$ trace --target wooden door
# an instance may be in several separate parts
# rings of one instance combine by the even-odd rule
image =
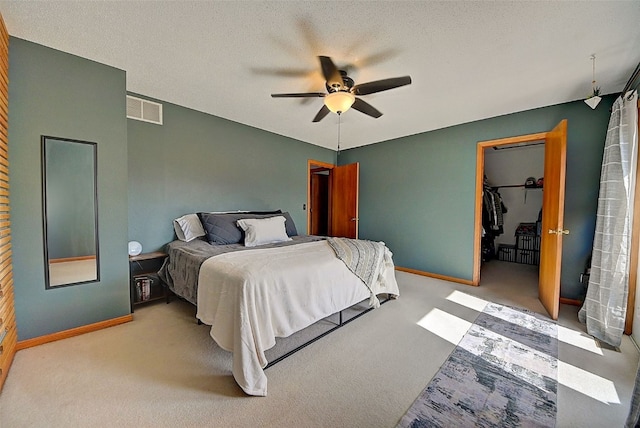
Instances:
[[[17,331],[15,317],[13,283],[11,241],[9,191],[8,130],[8,81],[9,37],[3,20],[0,14],[0,390],[6,378],[16,350],[17,338]]]
[[[561,261],[562,257],[562,243],[563,235],[569,232],[563,229],[565,186],[566,154],[567,121],[563,120],[551,131],[547,133],[545,141],[544,178],[542,222],[539,279],[539,298],[552,319],[557,320],[559,309]]]
[[[331,172],[331,228],[330,235],[338,237],[358,238],[358,206],[359,184],[359,163],[354,163],[346,165],[334,167]]]

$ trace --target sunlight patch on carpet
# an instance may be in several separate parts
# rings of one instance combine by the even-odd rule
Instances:
[[[417,323],[418,325],[442,338],[455,345],[459,343],[472,324],[458,317],[436,308],[434,308],[421,319]]]
[[[606,404],[621,404],[620,400],[613,382],[607,379],[590,372],[584,370],[570,364],[560,361],[558,368],[558,377],[559,383],[565,386]]]
[[[562,326],[558,326],[558,339],[563,342],[584,350],[600,355],[603,355],[602,349],[598,346],[597,342],[593,337],[588,335],[583,332],[570,329]]]
[[[461,305],[475,310],[479,312],[483,311],[489,302],[483,299],[455,290],[446,297],[447,300],[457,303]]]

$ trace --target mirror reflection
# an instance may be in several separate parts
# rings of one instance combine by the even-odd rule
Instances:
[[[96,143],[45,136],[42,136],[43,197],[44,223],[45,283],[47,288],[97,281],[99,280],[99,257],[98,253],[96,169],[97,161]]]

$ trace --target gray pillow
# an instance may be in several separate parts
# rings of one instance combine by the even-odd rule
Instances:
[[[241,219],[260,218],[268,218],[278,216],[284,216],[286,220],[285,223],[285,228],[288,236],[297,236],[297,231],[294,223],[288,212],[280,213],[260,214],[256,214],[248,212],[240,213],[228,213],[220,214],[199,212],[198,216],[206,233],[206,237],[209,243],[222,245],[235,244],[244,242],[244,232],[241,228],[237,226],[237,221]]]

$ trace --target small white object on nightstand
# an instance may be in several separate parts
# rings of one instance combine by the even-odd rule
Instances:
[[[134,256],[139,255],[142,251],[142,244],[136,241],[130,241],[128,244],[128,253],[130,256]]]

